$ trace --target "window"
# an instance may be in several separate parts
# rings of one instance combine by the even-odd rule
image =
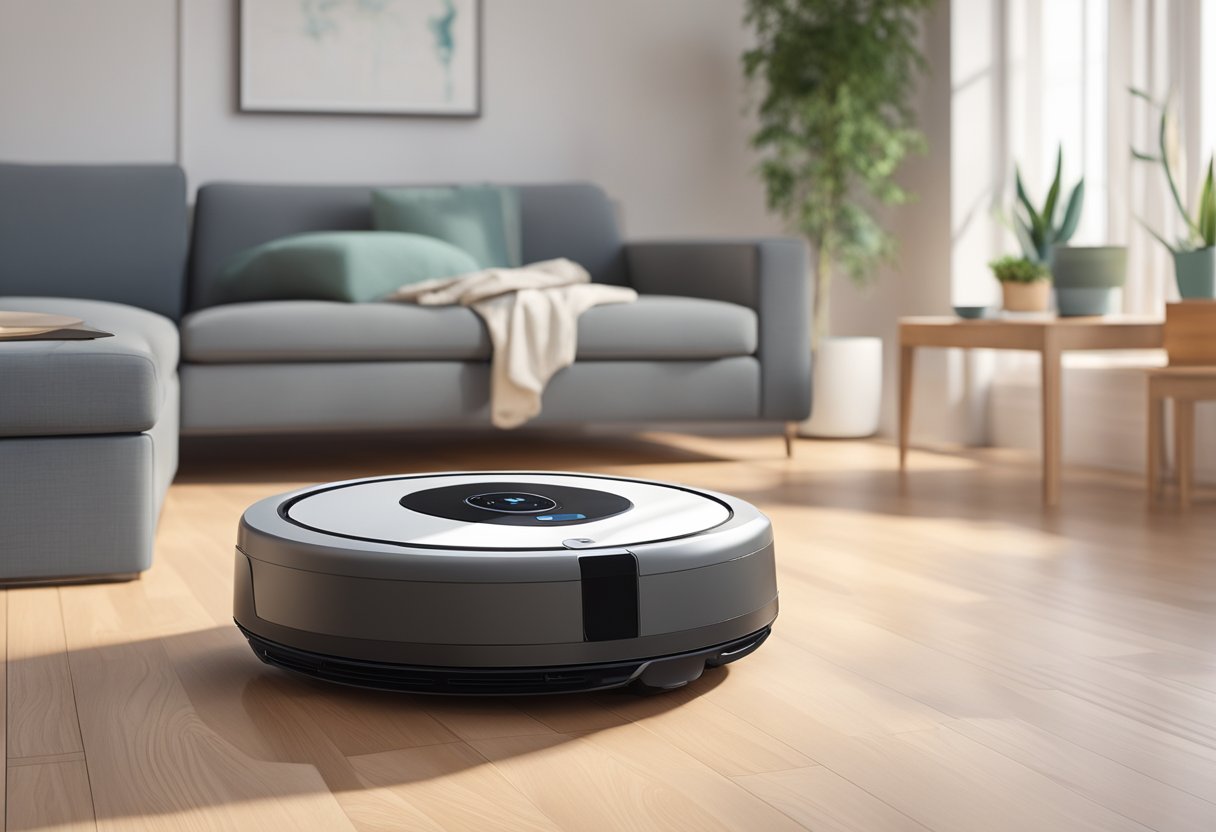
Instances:
[[[1084,175],[1086,184],[1085,211],[1072,243],[1082,245],[1120,244],[1129,247],[1129,276],[1123,304],[1127,312],[1158,313],[1164,301],[1175,296],[1170,255],[1141,227],[1141,221],[1170,238],[1185,227],[1175,211],[1159,167],[1131,159],[1131,147],[1154,151],[1157,139],[1157,112],[1128,94],[1128,87],[1140,88],[1163,100],[1169,94],[1182,123],[1179,169],[1185,169],[1184,196],[1189,200],[1216,142],[1216,54],[1201,45],[1216,42],[1216,3],[1199,0],[989,0],[1001,20],[998,51],[1003,52],[1004,83],[996,93],[1001,101],[1001,126],[1008,156],[999,200],[1006,211],[1012,202],[1012,168],[1018,162],[1034,199],[1041,200],[1052,174],[1057,146],[1063,149],[1065,187]],[[1017,250],[1012,234],[1002,232],[1001,249]],[[957,14],[970,0],[955,0],[952,8]],[[968,35],[956,29],[956,38]]]

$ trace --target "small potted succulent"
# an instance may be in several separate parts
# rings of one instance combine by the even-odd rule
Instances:
[[[1178,158],[1177,137],[1177,125],[1168,103],[1158,103],[1142,90],[1130,90],[1133,95],[1160,109],[1157,153],[1146,153],[1132,149],[1133,156],[1139,160],[1159,163],[1163,170],[1172,198],[1186,226],[1185,234],[1173,245],[1161,235],[1146,225],[1146,229],[1173,254],[1178,291],[1183,299],[1216,299],[1216,184],[1214,180],[1213,157],[1209,159],[1206,175],[1202,183],[1196,213],[1192,215],[1181,196],[1170,159]]]
[[[989,265],[1002,288],[1003,300],[1003,308],[1008,311],[1023,312],[1042,312],[1049,308],[1051,296],[1051,274],[1046,265],[1028,258],[1009,255],[992,261]]]
[[[1064,317],[1108,314],[1112,309],[1115,290],[1123,287],[1126,279],[1127,248],[1119,246],[1067,246],[1081,218],[1085,188],[1083,178],[1076,183],[1066,201],[1061,202],[1062,147],[1057,152],[1054,177],[1042,207],[1037,210],[1029,199],[1019,170],[1015,166],[1015,179],[1020,212],[1015,212],[1014,229],[1026,259],[1048,266],[1054,287],[1058,313]]]

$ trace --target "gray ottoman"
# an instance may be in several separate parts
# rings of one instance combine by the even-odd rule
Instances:
[[[156,520],[166,491],[176,469],[179,401],[177,373],[178,337],[174,323],[157,313],[108,302],[78,299],[0,296],[0,309],[56,313],[82,318],[91,326],[116,334],[112,338],[76,341],[0,342],[0,580],[11,583],[130,577],[150,566]]]

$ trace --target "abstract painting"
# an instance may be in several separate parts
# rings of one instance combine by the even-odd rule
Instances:
[[[244,111],[310,112],[455,116],[477,116],[480,112],[480,0],[242,0],[240,8],[240,108]]]

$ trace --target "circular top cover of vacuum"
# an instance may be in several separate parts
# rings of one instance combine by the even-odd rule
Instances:
[[[288,522],[319,533],[355,540],[420,548],[498,551],[578,548],[581,542],[594,547],[621,547],[685,537],[708,531],[732,519],[732,508],[716,496],[673,485],[615,478],[567,474],[517,473],[455,473],[354,481],[328,485],[296,495],[279,510]]]

